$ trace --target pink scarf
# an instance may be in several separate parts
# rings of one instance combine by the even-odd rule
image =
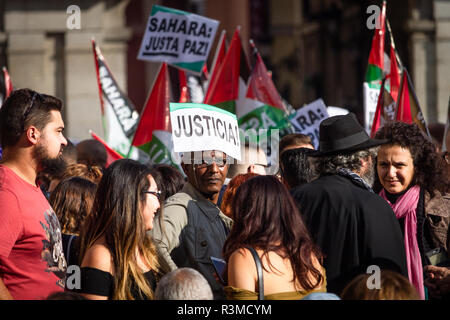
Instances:
[[[407,265],[408,273],[410,282],[411,282],[420,294],[421,299],[425,299],[423,279],[423,268],[419,249],[417,239],[417,220],[416,213],[420,192],[420,187],[416,185],[408,190],[405,194],[398,198],[395,204],[391,204],[387,198],[384,189],[380,192],[380,196],[383,198],[389,203],[398,219],[405,218],[404,229],[404,241],[406,253]]]

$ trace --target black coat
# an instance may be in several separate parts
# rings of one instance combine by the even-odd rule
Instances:
[[[349,178],[336,175],[325,175],[308,184],[303,185],[291,191],[314,241],[318,245],[325,257],[324,262],[327,277],[328,291],[339,294],[346,284],[358,274],[366,272],[368,266],[373,265],[400,272],[407,278],[406,258],[402,233],[396,217],[388,203],[378,195],[370,192]]]

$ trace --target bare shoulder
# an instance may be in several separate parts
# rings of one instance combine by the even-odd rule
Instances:
[[[242,248],[235,250],[231,255],[228,263],[231,264],[243,266],[247,265],[245,266],[254,265],[254,260],[252,255],[250,251],[246,248]]]
[[[104,244],[100,243],[96,243],[87,250],[82,262],[81,267],[89,267],[98,269],[113,274],[112,257],[110,251]]]
[[[240,248],[232,253],[228,261],[228,285],[239,288],[255,291],[256,273],[256,267],[252,255],[249,250],[244,248]]]

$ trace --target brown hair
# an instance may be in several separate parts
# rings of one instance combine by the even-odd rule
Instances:
[[[62,108],[62,102],[58,98],[51,96],[39,93],[30,89],[20,89],[12,92],[10,96],[5,101],[0,109],[0,139],[2,148],[13,146],[18,142],[24,131],[30,126],[35,126],[38,130],[42,131],[51,120],[51,111],[55,110],[61,112]]]
[[[445,165],[442,156],[437,153],[435,146],[424,134],[416,124],[409,124],[402,122],[391,122],[386,124],[376,132],[375,139],[389,139],[388,145],[397,145],[406,148],[410,151],[413,160],[414,168],[414,176],[411,185],[418,185],[430,193],[431,197],[434,197],[434,192],[439,190],[442,194],[450,188],[450,183],[441,177],[445,176]],[[376,179],[376,183],[373,190],[381,189],[379,179]]]
[[[322,272],[314,266],[313,261],[314,256],[322,263],[322,257],[320,251],[313,243],[301,216],[286,187],[274,176],[258,176],[249,179],[239,187],[232,202],[233,214],[235,221],[232,229],[223,247],[223,258],[228,261],[233,252],[247,246],[262,250],[269,263],[269,267],[272,268],[268,254],[271,251],[276,253],[284,259],[289,259],[293,270],[293,284],[299,283],[304,290],[308,291],[318,287],[323,279]]]
[[[340,295],[342,300],[419,300],[420,298],[416,290],[406,277],[396,272],[388,270],[381,270],[380,281],[380,289],[369,289],[367,283],[372,274],[363,274],[359,275],[349,282]]]
[[[88,180],[96,184],[98,184],[100,181],[102,177],[102,171],[100,167],[96,166],[90,166],[83,164],[76,163],[78,164],[74,164],[68,165],[62,176],[62,179],[67,179],[71,177],[80,177]]]
[[[292,133],[286,135],[282,137],[279,143],[279,156],[282,156],[281,155],[286,148],[290,146],[296,146],[296,149],[297,148],[303,145],[309,145],[313,146],[313,144],[310,136],[298,133]]]
[[[78,177],[73,177],[68,179],[61,181],[53,191],[50,196],[49,201],[59,220],[61,227],[61,233],[70,234],[78,235],[80,230],[80,226],[92,209],[93,201],[97,185],[88,180]]]
[[[234,219],[232,212],[232,202],[237,190],[244,182],[253,177],[258,176],[258,174],[254,173],[247,173],[245,174],[239,174],[230,180],[224,193],[222,199],[221,210],[224,214],[232,219]]]

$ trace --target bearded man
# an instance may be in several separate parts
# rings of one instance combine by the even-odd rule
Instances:
[[[350,280],[358,274],[378,269],[369,266],[374,265],[381,269],[391,269],[407,276],[406,261],[402,234],[394,213],[386,201],[372,191],[371,187],[374,181],[374,161],[378,146],[388,141],[371,139],[352,114],[327,118],[321,122],[319,132],[320,139],[319,150],[307,155],[314,157],[314,165],[318,178],[291,191],[304,218],[311,235],[324,254],[324,263],[327,279],[327,291],[338,294]]]
[[[222,213],[217,204],[218,197],[228,171],[227,154],[217,150],[207,150],[200,152],[187,152],[183,154],[181,165],[187,177],[187,181],[181,191],[168,198],[163,205],[164,215],[156,215],[154,226],[150,233],[158,250],[162,267],[166,271],[172,271],[184,267],[192,268],[200,272],[206,279],[211,287],[215,299],[225,299],[223,287],[214,276],[215,272],[210,257],[222,258],[222,248],[232,224],[232,220]]]
[[[61,116],[62,102],[57,98],[39,93],[29,89],[21,89],[13,92],[0,109],[0,140],[4,155],[0,164],[0,299],[44,299],[51,293],[64,290],[66,263],[62,249],[60,226],[56,215],[36,182],[37,173],[49,163],[62,156],[62,151],[67,142],[63,135],[64,124]]]

